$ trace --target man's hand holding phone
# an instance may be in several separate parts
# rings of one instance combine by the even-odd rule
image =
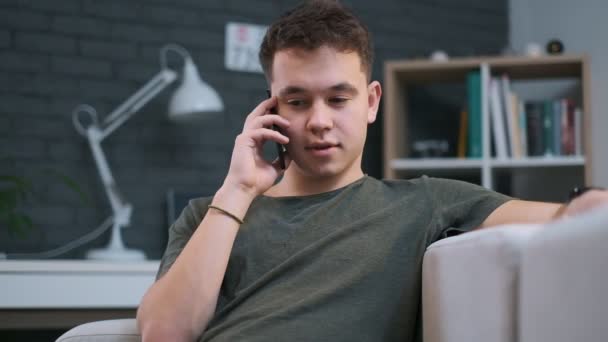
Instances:
[[[272,97],[260,103],[247,117],[242,133],[237,136],[231,160],[229,171],[223,186],[245,191],[254,198],[269,189],[284,171],[278,158],[271,163],[263,158],[263,146],[266,141],[271,141],[283,145],[289,143],[289,138],[281,133],[289,127],[289,121],[275,114],[270,114],[277,105],[277,97]],[[285,167],[289,161],[285,159]],[[279,130],[271,129],[278,126]]]
[[[284,145],[279,143],[276,143],[278,158],[281,169],[286,169],[286,162],[285,160],[287,151]],[[278,114],[276,107],[272,107],[269,111],[269,114]],[[273,124],[272,128],[277,131],[280,131],[279,127]],[[270,90],[266,90],[268,98],[272,98]]]

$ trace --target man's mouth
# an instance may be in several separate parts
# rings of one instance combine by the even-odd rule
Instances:
[[[313,144],[307,145],[306,149],[313,150],[322,150],[329,149],[333,147],[338,147],[339,145],[340,144],[332,143],[315,143]]]
[[[311,154],[315,156],[322,157],[330,156],[340,145],[336,143],[324,142],[318,142],[320,143],[315,143],[307,145],[305,149],[312,153]]]

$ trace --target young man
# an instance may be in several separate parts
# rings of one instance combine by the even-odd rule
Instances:
[[[364,175],[361,168],[361,158],[368,125],[375,121],[382,91],[379,82],[371,80],[372,48],[368,31],[354,15],[335,1],[309,1],[283,16],[269,28],[261,48],[260,57],[273,97],[259,104],[247,117],[242,132],[236,139],[230,167],[223,185],[213,197],[191,201],[180,217],[170,229],[169,243],[159,271],[159,278],[146,294],[138,311],[138,322],[144,341],[273,341],[412,341],[420,336],[421,261],[426,247],[453,229],[465,231],[506,223],[548,221],[564,213],[574,213],[608,200],[606,192],[590,192],[567,205],[520,201],[468,183],[424,177],[408,181],[380,181]],[[266,162],[261,153],[263,143],[268,141],[287,145],[287,168],[283,172],[278,161]],[[268,114],[275,107],[279,115]]]

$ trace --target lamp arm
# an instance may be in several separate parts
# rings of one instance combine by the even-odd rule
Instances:
[[[92,125],[87,130],[87,137],[94,159],[98,171],[111,206],[114,217],[114,221],[123,221],[124,225],[128,225],[129,218],[130,216],[131,206],[121,194],[115,182],[111,172],[106,158],[101,146],[102,133],[96,125]]]
[[[86,137],[89,143],[97,169],[101,178],[105,191],[110,203],[113,214],[100,228],[112,224],[112,232],[110,242],[106,248],[90,251],[86,256],[95,259],[130,260],[138,260],[145,259],[145,255],[140,251],[126,249],[122,242],[120,229],[129,225],[132,212],[132,206],[121,194],[114,180],[105,155],[101,146],[103,140],[140,110],[147,103],[178,78],[177,73],[169,68],[167,64],[167,56],[169,52],[175,52],[186,59],[190,58],[188,51],[177,45],[171,44],[161,48],[161,70],[151,79],[111,112],[100,124],[95,109],[89,105],[83,104],[76,107],[72,114],[73,123],[78,133]],[[89,119],[89,124],[85,126],[81,118],[85,113]]]
[[[103,140],[138,111],[143,106],[156,96],[165,88],[177,79],[177,73],[167,68],[163,68],[162,70],[144,85],[135,93],[126,100],[108,115],[104,120],[102,126],[100,139]]]
[[[92,117],[92,123],[86,130],[86,135],[100,176],[107,196],[110,202],[113,214],[113,219],[114,223],[124,227],[129,224],[132,208],[131,204],[127,202],[120,192],[115,182],[111,172],[105,155],[101,147],[101,142],[109,135],[138,111],[144,105],[157,95],[177,78],[177,74],[168,68],[164,68],[156,75],[120,105],[109,115],[105,119],[102,125],[98,125],[96,115],[94,109],[87,107],[77,108],[74,119],[77,127],[83,129],[82,125],[77,119],[78,110],[84,111]]]

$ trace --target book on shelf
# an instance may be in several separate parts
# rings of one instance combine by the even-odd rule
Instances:
[[[584,151],[583,152],[582,137],[582,116],[583,114],[580,108],[576,108],[574,111],[574,126],[575,146],[575,150],[574,150],[576,155],[583,155]]]
[[[487,92],[490,110],[491,130],[491,138],[495,148],[495,157],[499,159],[512,158],[521,158],[529,156],[561,156],[582,155],[582,139],[581,135],[582,111],[570,98],[535,100],[523,100],[513,92],[508,75],[490,78],[489,88]]]
[[[459,129],[458,138],[457,153],[457,157],[461,159],[466,158],[467,154],[466,147],[467,149],[468,125],[468,113],[464,108],[460,113]]]
[[[561,152],[566,155],[582,154],[581,152],[577,152],[576,145],[576,137],[577,133],[580,133],[580,122],[576,122],[577,111],[580,116],[580,109],[576,108],[572,100],[566,99],[561,99],[561,116],[560,120],[561,124],[561,134],[560,138]]]
[[[523,154],[522,152],[524,144],[523,144],[521,135],[522,135],[521,125],[519,123],[520,112],[519,99],[515,93],[510,91],[506,96],[510,105],[507,112],[511,120],[509,124],[511,126],[512,132],[511,136],[512,156],[514,158],[522,158]]]
[[[482,110],[481,105],[482,95],[481,74],[479,70],[468,72],[467,77],[467,132],[466,139],[467,143],[466,156],[470,158],[482,158]]]
[[[549,100],[545,100],[543,103],[542,119],[543,123],[543,131],[542,136],[544,141],[543,143],[544,151],[543,155],[548,156],[553,156],[557,155],[555,150],[554,137],[554,132],[553,128],[554,124],[554,109],[553,102]]]
[[[553,141],[552,139],[553,146],[552,150],[556,156],[564,155],[562,152],[562,130],[561,119],[563,115],[562,111],[563,101],[559,100],[560,101],[553,101],[553,121],[552,126],[553,132],[552,130]]]
[[[505,159],[509,157],[509,150],[508,145],[509,141],[507,139],[506,132],[505,115],[503,106],[499,80],[496,78],[491,78],[489,86],[490,118],[492,129],[491,130],[497,158],[500,159]]]
[[[500,102],[502,106],[504,121],[506,128],[507,152],[511,157],[515,157],[515,151],[514,153],[516,142],[515,133],[516,127],[515,119],[513,116],[513,106],[511,96],[513,93],[510,85],[510,81],[507,75],[503,74],[500,79],[500,93],[502,97]]]
[[[544,134],[543,111],[544,106],[543,102],[524,102],[524,115],[526,128],[527,144],[527,156],[540,156],[544,155],[545,149],[544,145],[545,141],[543,138]]]
[[[518,119],[519,135],[520,139],[519,141],[521,148],[521,156],[525,158],[528,154],[528,144],[527,133],[526,114],[525,107],[523,101],[520,101],[516,94],[515,95],[517,103],[517,111]]]
[[[582,127],[580,118],[582,114],[581,109],[575,106],[573,100],[564,98],[564,99],[537,101],[529,101],[525,103],[526,112],[524,114],[527,119],[527,129],[536,131],[528,136],[528,140],[532,139],[531,146],[528,150],[529,154],[535,156],[563,156],[582,155],[582,144],[580,140]],[[530,127],[536,125],[537,115],[542,121],[542,130],[538,130]],[[577,137],[580,138],[577,144]],[[578,115],[579,120],[575,119]]]

